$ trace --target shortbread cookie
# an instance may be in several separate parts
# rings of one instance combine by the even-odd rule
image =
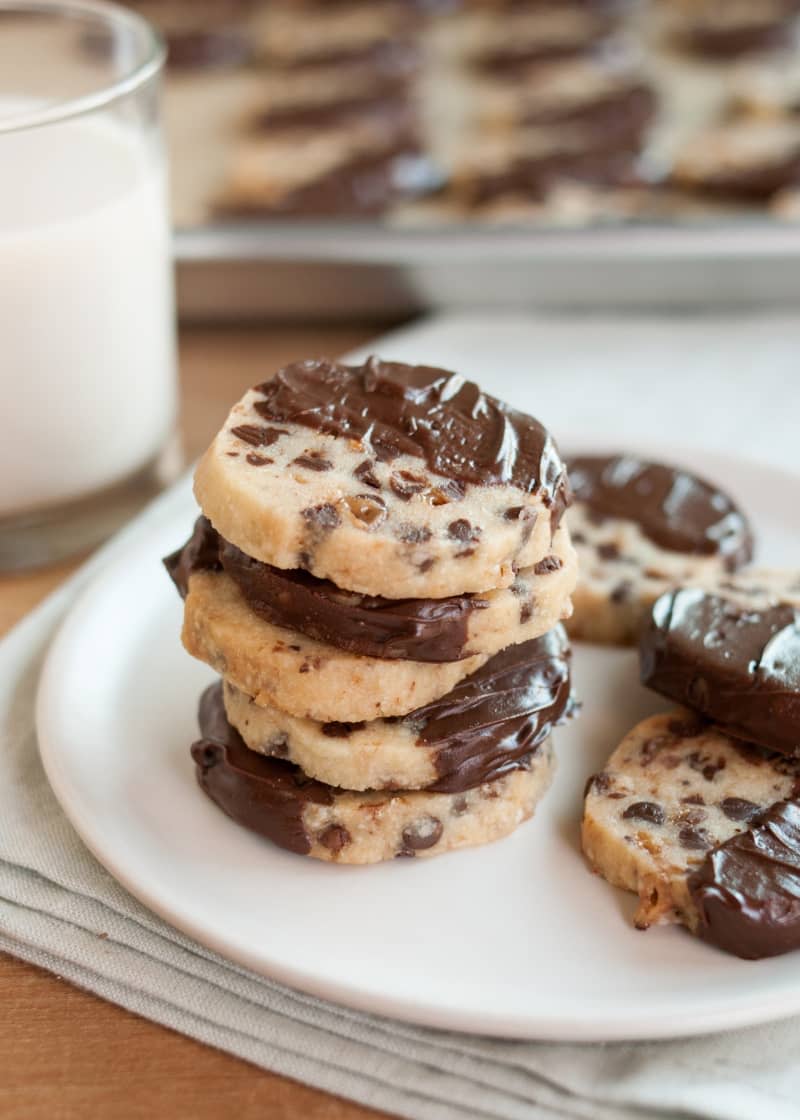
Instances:
[[[511,8],[499,18],[495,11],[474,11],[458,17],[450,31],[449,39],[456,52],[464,59],[483,70],[505,74],[516,67],[577,57],[594,51],[618,26],[617,22],[608,12],[580,3],[561,3],[557,5]]]
[[[646,719],[630,732],[610,758],[604,770],[589,781],[582,830],[583,847],[591,866],[612,884],[640,895],[635,924],[642,930],[656,922],[679,922],[715,945],[743,957],[765,957],[800,947],[800,808],[794,799],[800,792],[800,761],[769,755],[729,737],[689,712],[679,710]]]
[[[637,147],[655,113],[656,103],[654,92],[639,72],[581,59],[536,67],[528,73],[522,72],[510,81],[497,81],[480,89],[478,115],[481,126],[496,129],[517,128],[521,126],[577,125],[591,131],[594,146],[617,147],[621,144]]]
[[[724,4],[716,0],[691,0],[690,3],[675,3],[668,29],[674,40],[687,50],[708,59],[727,60],[789,46],[796,7],[792,0],[725,0]]]
[[[643,633],[640,647],[642,681],[646,686],[709,717],[731,734],[788,755],[800,755],[800,571],[752,570],[702,586],[685,587],[666,594],[654,605],[650,624]]]
[[[280,568],[302,568],[345,589],[392,598],[435,598],[512,585],[517,571],[547,557],[569,495],[566,473],[552,438],[539,422],[482,393],[477,386],[448,371],[370,359],[359,367],[324,361],[298,362],[279,371],[273,379],[249,391],[234,409],[195,473],[195,492],[203,511],[221,535],[247,555]]]
[[[389,599],[345,591],[302,570],[282,570],[252,559],[220,538],[206,518],[199,517],[190,541],[164,562],[183,598],[188,592],[190,575],[197,570],[224,571],[233,579],[253,613],[272,624],[360,656],[431,662],[455,661],[475,654],[494,654],[512,641],[519,642],[542,635],[571,612],[570,596],[577,579],[577,559],[564,526],[554,536],[553,551],[532,568],[521,570],[510,588],[438,599]]]
[[[311,14],[299,6],[275,4],[265,5],[258,29],[258,54],[272,67],[290,68],[370,61],[378,70],[390,64],[398,47],[406,51],[415,50],[416,15],[408,5],[390,0],[371,0],[367,3],[346,3],[316,6]]]
[[[569,515],[570,529],[579,558],[580,580],[573,597],[575,611],[567,627],[572,638],[618,644],[634,644],[655,600],[670,586],[723,574],[744,565],[752,556],[752,532],[745,516],[725,494],[711,484],[683,470],[626,456],[574,458],[570,464],[570,479],[577,499]]]
[[[312,780],[287,761],[262,756],[248,749],[226,719],[219,685],[214,685],[202,696],[200,708],[201,739],[191,747],[199,783],[208,796],[234,820],[286,849],[318,859],[348,864],[369,864],[401,856],[426,857],[469,846],[490,842],[507,835],[529,817],[550,783],[554,761],[549,741],[516,762],[516,768],[496,779],[460,793],[410,792],[351,792]]]
[[[728,197],[756,202],[766,200],[781,190],[797,186],[800,181],[800,123],[789,120],[759,120],[743,119],[720,125],[697,134],[678,152],[672,172],[672,181],[681,188],[701,191],[711,196]]]
[[[386,105],[382,111],[360,113],[323,129],[298,127],[246,137],[237,145],[225,187],[215,203],[219,212],[231,215],[290,215],[377,214],[397,198],[427,188],[433,181],[428,159],[420,155],[417,115],[413,105],[401,99]]]
[[[489,659],[487,653],[452,662],[426,663],[408,660],[384,660],[351,654],[269,623],[255,615],[232,579],[223,572],[198,571],[189,578],[189,591],[185,602],[182,640],[187,652],[205,662],[261,705],[279,707],[294,715],[324,721],[355,722],[405,714],[442,696]]]
[[[541,638],[506,648],[440,699],[398,720],[379,720],[366,723],[322,723],[290,716],[278,709],[261,707],[233,687],[225,684],[225,706],[228,718],[251,750],[292,761],[311,777],[347,789],[424,789],[458,793],[500,776],[550,735],[553,726],[571,712],[570,653],[565,631],[559,625]]]

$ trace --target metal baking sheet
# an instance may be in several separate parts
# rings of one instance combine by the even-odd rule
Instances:
[[[452,310],[478,306],[490,308],[686,308],[792,306],[800,300],[800,226],[765,219],[692,226],[674,224],[569,230],[447,228],[416,230],[333,222],[316,224],[294,223],[180,230],[175,239],[179,309],[184,320],[261,320],[387,318],[428,310]]]

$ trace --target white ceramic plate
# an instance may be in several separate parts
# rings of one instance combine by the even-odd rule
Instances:
[[[651,1038],[698,1033],[776,1018],[800,1011],[800,954],[752,964],[729,958],[671,926],[639,934],[629,924],[634,902],[589,873],[580,854],[578,831],[583,785],[634,722],[664,705],[639,687],[634,653],[576,647],[574,678],[585,707],[581,718],[557,734],[558,775],[535,818],[504,842],[427,861],[399,861],[364,869],[327,865],[281,851],[234,824],[197,790],[188,747],[196,733],[196,699],[212,673],[186,656],[178,641],[181,607],[158,559],[184,540],[195,515],[188,496],[184,513],[168,529],[152,533],[90,588],[68,617],[49,654],[39,694],[38,724],[42,757],[57,797],[89,848],[135,896],[195,939],[259,973],[339,1003],[434,1026],[516,1037],[576,1040]],[[800,532],[797,478],[741,461],[683,453],[680,460],[723,482],[755,516],[763,559],[781,565],[797,561]]]

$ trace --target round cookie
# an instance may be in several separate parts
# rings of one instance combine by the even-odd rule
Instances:
[[[650,624],[642,634],[640,653],[642,682],[650,688],[711,718],[730,734],[788,755],[800,755],[800,571],[750,570],[709,584],[680,588],[666,594],[655,603]]]
[[[602,147],[637,146],[655,113],[656,101],[654,92],[641,75],[629,68],[603,64],[594,60],[579,59],[543,66],[534,66],[530,73],[520,73],[513,82],[499,80],[480,90],[479,119],[482,126],[491,129],[515,129],[521,126],[578,126],[596,136],[602,135]],[[597,140],[586,141],[595,148]]]
[[[495,654],[512,640],[521,641],[544,634],[571,611],[569,596],[577,581],[577,558],[565,526],[558,530],[553,541],[553,551],[533,568],[520,570],[511,588],[439,599],[403,600],[372,597],[345,591],[302,570],[284,571],[251,559],[221,539],[205,517],[199,517],[190,540],[164,563],[183,598],[188,594],[190,575],[197,570],[225,571],[233,580],[252,611],[265,621],[331,645],[348,653],[391,660],[402,659],[423,662],[448,662],[478,653]]]
[[[234,820],[286,849],[318,859],[348,864],[369,864],[401,856],[425,857],[506,837],[530,815],[551,781],[554,760],[549,741],[545,740],[535,752],[517,761],[517,768],[494,780],[462,793],[343,791],[310,779],[290,763],[251,752],[226,720],[219,685],[214,685],[202,697],[200,707],[201,739],[192,746],[198,780],[205,793]]]
[[[683,470],[626,456],[582,456],[570,461],[570,478],[576,498],[568,517],[571,534],[579,559],[579,583],[573,595],[574,613],[567,627],[572,639],[634,645],[656,599],[668,588],[684,582],[713,577],[738,568],[752,558],[753,536],[746,518],[729,497],[714,486]]]
[[[442,696],[491,657],[488,651],[451,662],[423,662],[372,658],[346,652],[271,623],[253,613],[233,580],[223,572],[198,571],[189,578],[189,591],[185,601],[182,640],[187,652],[208,664],[262,706],[276,706],[294,715],[324,721],[354,722],[403,715]],[[535,615],[505,635],[505,642],[521,642],[540,634]]]
[[[375,789],[425,789],[441,792],[461,792],[503,775],[523,755],[531,752],[572,709],[569,647],[565,632],[559,625],[543,637],[503,650],[442,698],[398,720],[377,720],[366,723],[324,723],[293,717],[276,708],[261,707],[227,683],[223,688],[227,717],[249,748],[265,755],[285,758],[319,781],[352,790]]]
[[[266,622],[253,613],[232,579],[223,572],[199,571],[190,576],[189,591],[185,601],[182,640],[187,652],[205,662],[262,706],[277,706],[294,715],[324,721],[354,722],[404,714],[447,693],[455,684],[488,661],[488,655],[479,655],[448,663],[423,663],[406,660],[388,661],[345,653],[331,646]]]
[[[683,709],[648,718],[635,727],[612,754],[604,770],[589,780],[582,829],[582,847],[592,867],[613,885],[639,894],[639,905],[634,921],[641,930],[656,922],[679,922],[718,947],[745,957],[762,957],[800,947],[800,809],[794,799],[800,791],[800,761],[768,754],[732,738]]]
[[[569,495],[566,472],[551,437],[537,421],[482,393],[477,386],[447,371],[370,359],[360,367],[315,360],[287,366],[268,382],[249,391],[235,407],[196,470],[195,492],[202,510],[222,536],[248,556],[284,569],[302,568],[343,588],[391,598],[436,598],[512,585],[516,570],[533,565],[548,555]]]
[[[722,198],[737,198],[745,201],[762,202],[784,189],[796,187],[800,179],[800,124],[791,120],[760,120],[743,119],[722,124],[698,133],[678,152],[672,172],[672,181],[679,187]]]

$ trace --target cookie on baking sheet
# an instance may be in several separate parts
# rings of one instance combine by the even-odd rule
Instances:
[[[671,181],[680,188],[702,192],[710,197],[729,198],[755,202],[764,201],[781,191],[795,187],[800,183],[800,123],[789,119],[777,120],[742,119],[719,125],[701,132],[689,140],[678,152],[671,173]]]
[[[486,72],[507,74],[517,68],[588,55],[606,45],[611,33],[617,30],[619,23],[614,14],[598,5],[563,2],[555,5],[525,6],[507,9],[499,19],[496,11],[480,9],[457,15],[448,29],[448,45],[459,58]]]
[[[793,0],[725,0],[724,4],[716,0],[694,0],[677,2],[673,0],[667,13],[665,30],[674,42],[689,52],[708,60],[725,61],[789,46],[791,42],[797,8]]]
[[[249,748],[263,754],[288,759],[312,777],[329,784],[353,790],[374,789],[425,789],[443,792],[461,792],[499,776],[516,765],[517,759],[533,750],[572,709],[569,644],[560,625],[540,638],[506,648],[441,698],[398,719],[360,723],[320,722],[290,716],[279,709],[262,707],[228,684],[223,688],[226,714]]]
[[[199,719],[202,738],[191,747],[199,783],[206,794],[235,821],[289,850],[323,860],[349,864],[369,864],[401,856],[426,857],[503,838],[529,817],[550,783],[554,762],[549,740],[543,741],[536,751],[521,758],[502,776],[459,793],[416,791],[352,792],[311,780],[288,761],[265,757],[248,749],[225,717],[220,684],[209,687],[201,699]]]
[[[577,580],[577,558],[565,526],[555,533],[551,552],[533,567],[519,571],[511,588],[433,599],[389,599],[345,591],[302,570],[282,570],[252,559],[221,538],[206,518],[199,517],[190,540],[164,562],[182,597],[188,594],[190,576],[197,571],[224,571],[235,583],[251,610],[265,621],[352,654],[375,658],[436,662],[455,661],[473,654],[494,654],[512,641],[519,642],[540,636],[571,612],[570,594]]]
[[[786,571],[749,569],[737,575],[700,585],[685,586],[667,593],[656,602],[648,627],[643,631],[640,648],[641,676],[644,685],[711,718],[729,733],[786,755],[800,755],[800,569]]]
[[[552,126],[575,125],[591,131],[591,146],[638,146],[655,113],[656,105],[655,93],[641,73],[629,67],[605,65],[593,60],[579,59],[533,67],[529,72],[515,73],[512,79],[486,82],[476,90],[478,120],[481,126],[492,129],[504,129],[531,126]]]
[[[512,585],[517,571],[547,557],[569,495],[567,475],[552,438],[540,423],[481,392],[476,385],[449,371],[372,359],[359,366],[316,360],[288,365],[267,382],[249,391],[235,407],[196,470],[195,492],[202,510],[222,536],[248,556],[280,568],[303,568],[346,589],[392,598],[441,597]]]
[[[624,455],[574,457],[568,466],[576,500],[569,514],[570,531],[579,559],[580,581],[573,595],[574,613],[567,627],[572,638],[613,644],[635,644],[655,600],[668,588],[684,582],[717,576],[740,567],[752,558],[753,535],[745,514],[720,489],[685,470]]]
[[[427,157],[421,155],[417,115],[412,105],[401,98],[345,118],[319,130],[307,125],[248,135],[236,146],[224,186],[214,205],[219,214],[234,216],[313,216],[378,214],[396,199],[428,189],[434,182],[434,172]]]
[[[639,905],[634,921],[642,930],[656,922],[679,922],[714,945],[742,957],[757,958],[800,948],[800,802],[800,761],[768,753],[734,739],[683,709],[645,719],[626,736],[601,772],[593,776],[587,788],[582,829],[582,847],[592,868],[613,885],[639,894]]]

